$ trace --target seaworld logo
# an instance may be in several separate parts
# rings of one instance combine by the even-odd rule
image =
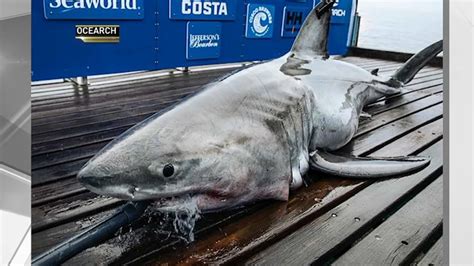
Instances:
[[[109,19],[124,20],[139,20],[144,18],[144,0],[43,0],[45,18],[54,20],[59,19],[92,20],[100,19],[101,20]]]
[[[274,6],[268,5],[264,5],[248,4],[248,12],[247,27],[246,36],[249,38],[271,38],[273,34]]]
[[[219,45],[220,35],[218,34],[204,34],[196,35],[190,34],[189,39],[190,43],[189,44],[190,48],[203,48],[218,47]]]
[[[103,9],[108,10],[108,9],[131,10],[136,10],[140,8],[137,5],[137,0],[52,0],[49,4],[49,8],[55,9],[59,8],[66,9]]]

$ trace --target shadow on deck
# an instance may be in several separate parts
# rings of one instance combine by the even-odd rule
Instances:
[[[123,228],[120,233],[100,246],[86,250],[67,262],[73,264],[82,264],[98,262],[118,264],[136,263],[153,264],[170,264],[237,263],[281,265],[332,262],[336,264],[372,265],[394,263],[440,264],[442,259],[442,209],[443,181],[442,174],[443,156],[442,147],[443,117],[443,76],[441,67],[425,67],[404,90],[402,94],[381,100],[365,109],[373,118],[362,120],[357,135],[344,150],[355,155],[374,156],[397,156],[413,154],[429,155],[432,159],[431,165],[422,171],[404,178],[389,179],[377,182],[362,180],[357,181],[311,174],[306,178],[308,186],[293,192],[289,202],[266,201],[235,211],[203,216],[196,226],[196,241],[188,244],[163,232],[154,217],[145,217],[130,228]],[[151,72],[129,75],[142,75],[139,80],[116,80],[119,78],[103,78],[92,80],[89,91],[74,90],[66,83],[41,85],[32,87],[33,145],[32,202],[33,257],[57,244],[107,216],[123,202],[88,192],[76,181],[75,176],[83,164],[110,141],[133,125],[191,93],[197,91],[201,86],[235,68],[226,68],[170,74],[166,72]],[[390,61],[357,57],[348,57],[343,60],[360,66],[368,70],[379,68],[381,74],[389,74],[397,69],[402,63]]]

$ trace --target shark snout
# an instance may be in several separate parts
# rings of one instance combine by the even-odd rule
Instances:
[[[77,176],[79,182],[85,186],[85,187],[94,192],[99,190],[104,187],[111,185],[113,182],[113,178],[107,174],[103,173],[97,168],[90,165],[86,165],[83,169],[81,169]]]

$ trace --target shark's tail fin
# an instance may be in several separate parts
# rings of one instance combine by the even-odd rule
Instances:
[[[307,17],[294,42],[291,52],[294,53],[303,53],[314,54],[323,56],[327,56],[327,43],[329,27],[330,17],[331,15],[329,11],[336,1],[337,0],[322,0],[318,5],[317,4]]]
[[[412,57],[401,67],[400,67],[387,83],[391,86],[398,88],[410,82],[414,77],[428,62],[439,54],[443,49],[443,40],[441,40],[424,49],[416,54]]]

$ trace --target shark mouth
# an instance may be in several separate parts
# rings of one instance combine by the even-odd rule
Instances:
[[[98,185],[91,183],[83,183],[83,185],[91,191],[97,194],[127,200],[137,201],[148,200],[153,201],[156,208],[166,211],[173,211],[180,208],[182,206],[186,206],[190,201],[195,202],[197,207],[203,212],[213,212],[232,207],[240,203],[242,200],[235,196],[217,189],[209,187],[195,187],[197,186],[176,188],[156,189],[145,188],[131,184],[123,185]]]
[[[139,187],[132,185],[127,187],[121,186],[112,186],[99,189],[92,187],[88,187],[92,192],[106,196],[110,196],[126,200],[138,201],[145,200],[149,200],[153,201],[155,207],[164,211],[173,211],[178,210],[183,206],[187,206],[190,202],[194,202],[201,212],[213,212],[230,207],[236,202],[236,199],[227,193],[214,189],[192,188],[181,188],[178,190],[167,192],[157,192],[156,190],[148,189],[142,189]]]
[[[225,207],[227,202],[229,201],[228,197],[222,195],[217,193],[211,193],[206,192],[202,193],[183,193],[167,197],[160,197],[155,200],[155,206],[159,209],[167,211],[167,210],[171,211],[178,210],[183,206],[187,206],[190,202],[194,202],[199,210],[205,212],[209,212],[216,211]]]

